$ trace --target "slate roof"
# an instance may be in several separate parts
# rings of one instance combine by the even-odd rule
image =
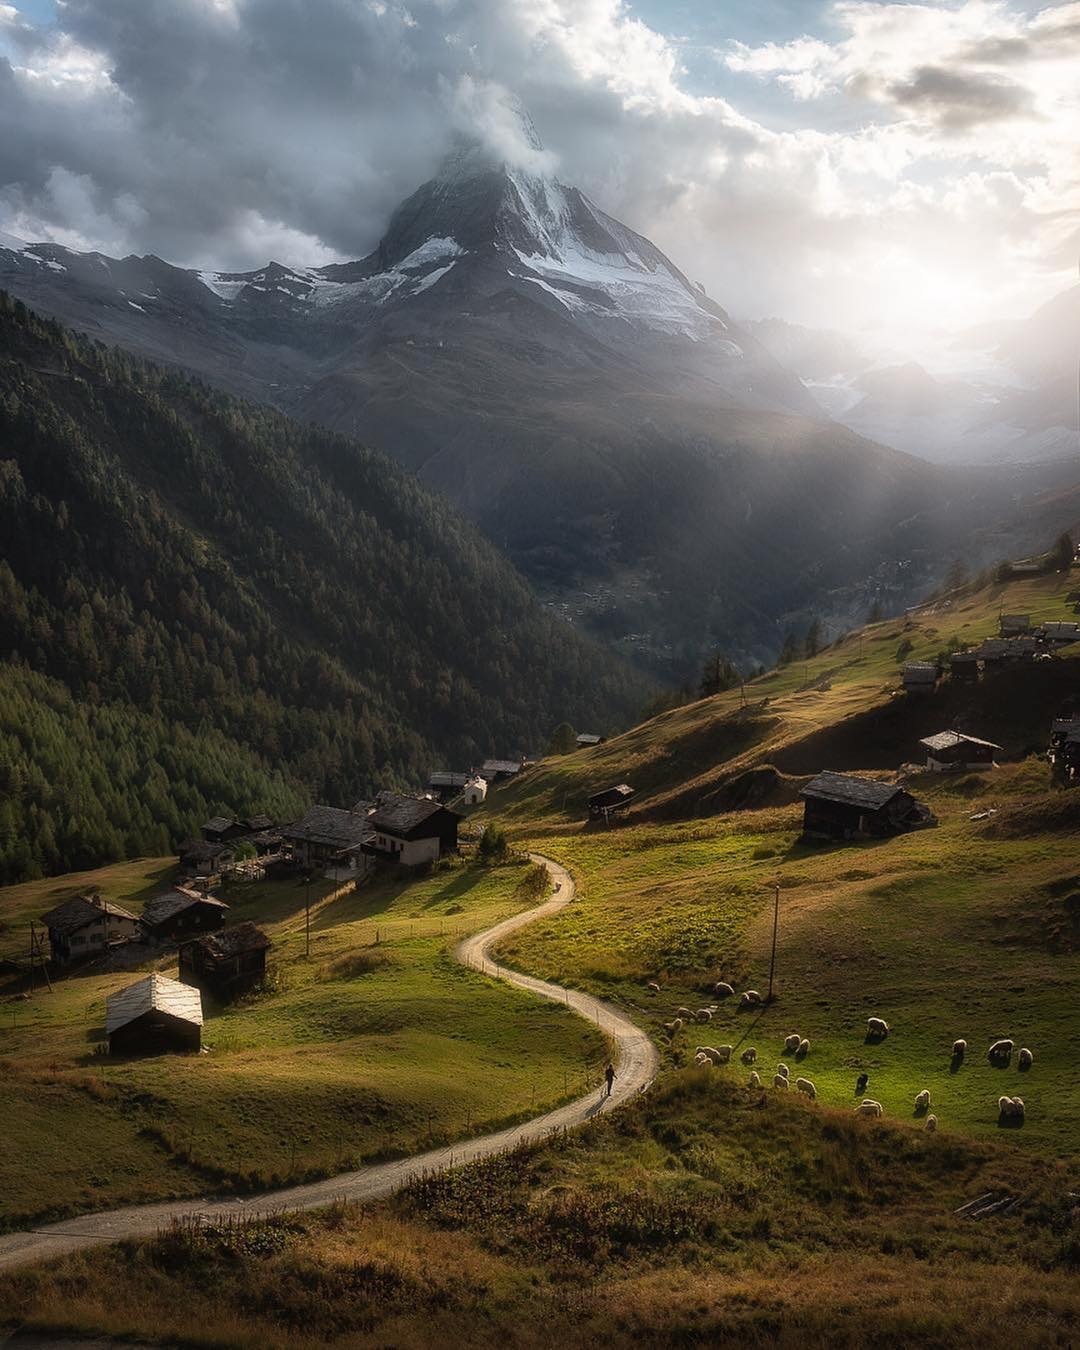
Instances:
[[[598,792],[588,798],[588,806],[614,806],[630,800],[635,794],[635,790],[630,785],[623,783]]]
[[[106,1030],[109,1035],[150,1011],[160,1011],[197,1026],[203,1025],[203,1017],[200,990],[156,973],[108,997],[106,1004]]]
[[[1080,626],[1076,621],[1052,621],[1042,625],[1043,631],[1047,637],[1056,640],[1076,640]]]
[[[522,767],[522,760],[486,759],[481,766],[481,773],[486,779],[498,774],[515,775],[520,772]]]
[[[1009,652],[1009,646],[1007,642],[1001,639],[987,639],[978,647],[976,655],[983,660],[1003,657]]]
[[[192,940],[192,944],[197,946],[214,959],[227,959],[247,952],[268,949],[272,944],[270,939],[252,923],[246,922],[234,927],[218,931]]]
[[[85,897],[78,896],[64,902],[43,915],[41,921],[52,932],[62,936],[68,936],[106,915],[137,921],[136,916],[119,906],[107,901],[95,904]]]
[[[253,833],[260,833],[271,829],[273,823],[270,816],[263,814],[245,818],[242,823]]]
[[[369,814],[370,803],[359,801],[353,809],[349,810],[322,805],[312,807],[297,821],[282,827],[279,832],[283,838],[292,842],[305,842],[343,849],[356,846],[370,839],[372,831]]]
[[[945,731],[921,739],[919,744],[931,751],[952,749],[963,744],[977,745],[997,750],[1001,749],[1001,745],[953,731]]]
[[[372,828],[397,836],[409,834],[427,821],[432,816],[447,809],[438,802],[430,799],[416,798],[388,793],[381,797],[379,807],[369,818]]]
[[[1000,627],[1013,629],[1030,628],[1030,614],[1003,614],[1000,619]]]
[[[215,898],[201,895],[194,892],[177,889],[171,892],[153,898],[145,905],[142,916],[142,922],[150,928],[166,922],[185,910],[196,905],[204,905],[217,908],[224,912],[230,908],[227,904]]]
[[[576,744],[582,747],[596,745],[600,743],[602,738],[598,735],[589,733],[582,733],[576,736]]]
[[[189,839],[181,842],[178,846],[177,852],[179,857],[183,859],[192,859],[212,862],[225,856],[234,857],[235,849],[229,844],[198,839]]]
[[[904,683],[935,683],[940,676],[939,667],[931,663],[918,662],[904,664],[902,676]]]
[[[429,776],[428,783],[430,787],[464,787],[471,779],[471,774],[446,771],[434,771]]]
[[[203,831],[208,831],[212,833],[220,833],[230,829],[237,823],[233,818],[222,816],[214,816],[205,822],[201,827]]]
[[[881,809],[903,790],[899,786],[875,780],[864,779],[829,771],[823,771],[801,790],[800,796],[873,810]]]

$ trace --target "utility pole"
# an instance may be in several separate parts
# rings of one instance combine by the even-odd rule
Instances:
[[[309,866],[306,874],[305,887],[305,932],[306,956],[309,960],[311,954],[310,947],[311,938],[310,929],[310,888],[311,876],[310,859]]]
[[[773,997],[774,978],[777,942],[779,909],[780,887],[778,883],[774,885],[774,918],[771,953],[767,1002],[771,1002]]]

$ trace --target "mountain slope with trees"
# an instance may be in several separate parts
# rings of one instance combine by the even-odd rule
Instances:
[[[607,728],[624,721],[648,694],[643,681],[544,611],[518,576],[474,529],[383,456],[341,437],[212,391],[200,382],[79,338],[0,295],[0,768],[8,799],[0,830],[0,880],[161,848],[163,824],[172,837],[194,826],[208,805],[282,811],[313,797],[343,803],[382,784],[418,783],[437,763],[469,764],[485,754],[526,752],[541,746],[560,719]],[[169,786],[153,819],[139,807],[159,770]],[[57,747],[45,782],[38,748],[45,741]],[[59,750],[79,744],[77,764]],[[102,800],[127,803],[109,813]]]

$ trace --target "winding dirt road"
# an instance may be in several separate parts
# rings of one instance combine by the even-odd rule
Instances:
[[[533,1142],[583,1123],[645,1089],[657,1072],[658,1056],[648,1037],[619,1010],[590,996],[531,977],[492,962],[487,954],[493,945],[521,927],[558,912],[574,898],[574,882],[565,868],[543,855],[531,855],[547,867],[556,891],[543,903],[462,941],[453,954],[464,964],[534,994],[565,1004],[598,1026],[614,1043],[617,1074],[611,1098],[602,1096],[599,1089],[564,1106],[510,1128],[403,1159],[373,1165],[324,1180],[242,1198],[207,1198],[134,1206],[77,1217],[35,1229],[0,1236],[0,1270],[127,1238],[152,1237],[174,1219],[200,1215],[210,1220],[316,1208],[342,1199],[353,1202],[370,1201],[391,1194],[416,1176],[483,1158],[525,1142]]]

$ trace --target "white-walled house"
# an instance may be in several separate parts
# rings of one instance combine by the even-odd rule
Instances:
[[[408,866],[423,865],[457,849],[458,814],[429,798],[417,798],[387,793],[380,796],[378,808],[367,818],[374,837],[364,846],[366,850],[378,859]]]
[[[462,798],[465,804],[471,806],[478,805],[484,802],[486,798],[488,787],[486,780],[477,774],[468,779],[462,792]]]
[[[134,939],[139,933],[139,920],[135,915],[97,895],[72,897],[41,917],[49,935],[51,956],[54,964],[61,965],[102,953],[110,943]]]

